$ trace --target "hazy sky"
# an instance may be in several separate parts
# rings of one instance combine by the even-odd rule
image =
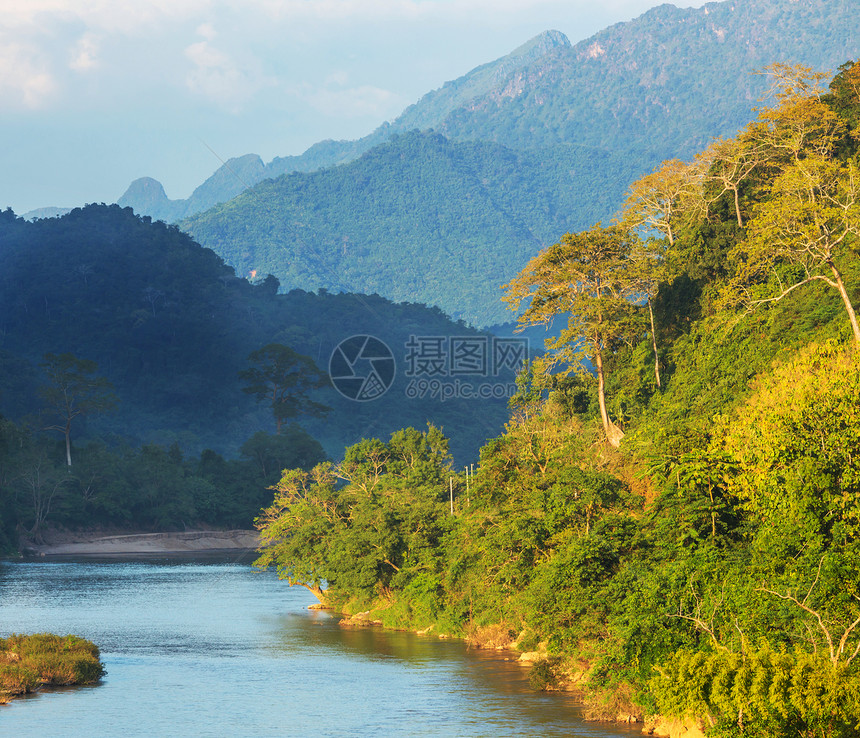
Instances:
[[[151,176],[162,181],[170,198],[185,198],[228,157],[257,152],[266,162],[279,155],[298,154],[320,139],[355,139],[394,117],[428,91],[508,52],[544,30],[559,29],[574,43],[611,24],[631,20],[658,3],[653,0],[407,0],[21,0],[0,0],[0,204],[21,213],[39,207],[115,201],[135,177]],[[684,0],[680,7],[701,6],[701,0]]]

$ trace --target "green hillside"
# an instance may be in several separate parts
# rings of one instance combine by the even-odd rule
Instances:
[[[451,435],[459,464],[474,460],[480,446],[503,429],[518,360],[524,358],[525,346],[502,342],[452,321],[439,310],[411,302],[395,303],[375,295],[312,293],[296,290],[280,295],[274,276],[250,283],[176,227],[136,216],[129,207],[91,205],[58,218],[27,222],[8,210],[0,214],[0,552],[39,542],[47,527],[170,530],[191,526],[250,527],[284,468],[310,467],[368,435],[388,434],[403,426],[441,425]],[[356,352],[367,341],[354,336],[371,336],[370,352]],[[374,362],[386,346],[380,370]],[[343,361],[356,362],[353,376]]]
[[[226,204],[182,222],[180,226],[236,267],[241,275],[273,273],[287,290],[294,287],[378,293],[396,301],[407,300],[432,304],[476,326],[509,321],[498,290],[525,262],[529,254],[549,242],[557,232],[591,225],[623,195],[625,159],[574,146],[560,146],[550,151],[516,152],[498,145],[479,142],[454,143],[437,134],[412,132],[398,136],[349,164],[309,174],[294,174],[264,182]],[[570,188],[571,178],[590,183],[588,193]]]

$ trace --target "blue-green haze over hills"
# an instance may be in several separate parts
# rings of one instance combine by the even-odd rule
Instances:
[[[266,165],[253,154],[230,161],[185,201],[170,201],[152,180],[135,183],[119,201],[153,217],[184,221],[182,226],[243,273],[274,273],[286,288],[352,290],[426,302],[479,326],[503,322],[507,316],[498,302],[498,288],[522,267],[535,246],[547,246],[566,231],[576,231],[613,216],[629,183],[667,158],[689,158],[715,136],[731,136],[748,121],[768,83],[757,71],[774,62],[786,61],[831,70],[855,54],[860,27],[850,4],[807,1],[742,0],[707,4],[695,10],[662,5],[629,22],[617,24],[573,46],[561,32],[548,31],[505,57],[482,66],[432,92],[362,140],[321,142],[299,157],[278,158]],[[432,131],[449,139],[416,147],[414,137],[391,139],[415,130]],[[276,178],[228,205],[218,205],[265,179]],[[383,147],[371,156],[361,156],[375,146]]]

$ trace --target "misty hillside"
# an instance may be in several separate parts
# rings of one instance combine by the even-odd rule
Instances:
[[[566,230],[588,227],[612,207],[627,186],[625,161],[621,157],[574,146],[556,147],[550,151],[518,152],[490,142],[451,142],[440,135],[412,133],[400,135],[348,164],[308,174],[293,174],[263,183],[227,203],[182,222],[181,226],[236,267],[240,275],[274,273],[285,288],[327,289],[380,294],[396,301],[409,300],[438,306],[455,317],[483,327],[513,319],[500,300],[500,287],[519,265]],[[568,186],[575,180],[592,183],[587,193]]]
[[[371,402],[356,402],[340,396],[332,387],[320,390],[318,400],[334,409],[325,419],[298,419],[333,455],[370,433],[386,435],[403,426],[425,427],[429,421],[446,428],[457,456],[471,458],[483,442],[501,429],[508,415],[505,398],[481,400],[481,417],[474,417],[475,400],[405,398],[409,377],[401,370],[409,336],[475,336],[479,334],[446,318],[439,310],[413,304],[396,304],[377,296],[278,291],[278,281],[269,277],[254,284],[235,276],[233,269],[176,227],[150,221],[117,206],[91,205],[60,217],[28,222],[7,211],[0,213],[0,416],[17,420],[39,410],[39,387],[45,381],[39,366],[45,353],[66,353],[97,362],[100,373],[113,383],[120,401],[115,412],[88,421],[88,436],[168,445],[174,442],[195,453],[206,447],[230,454],[258,430],[275,431],[272,413],[243,391],[238,372],[248,368],[248,354],[274,341],[310,357],[324,373],[338,343],[356,334],[371,334],[389,345],[401,367],[387,394]]]
[[[481,66],[427,94],[396,118],[358,141],[321,141],[299,156],[278,157],[266,165],[254,154],[231,159],[185,200],[141,198],[141,186],[134,183],[118,202],[139,213],[175,222],[230,198],[262,180],[295,171],[311,171],[350,161],[399,132],[434,129],[455,140],[491,140],[516,149],[540,148],[562,143],[628,151],[631,179],[667,158],[691,156],[713,137],[732,135],[752,117],[750,111],[766,88],[765,79],[752,73],[772,63],[786,61],[831,71],[858,54],[856,39],[860,34],[860,16],[852,3],[823,0],[736,0],[683,9],[664,3],[630,22],[618,23],[574,45],[559,31],[546,31],[504,57]]]

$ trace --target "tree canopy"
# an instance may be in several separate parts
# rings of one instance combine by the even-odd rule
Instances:
[[[243,391],[254,396],[259,401],[266,401],[273,413],[279,435],[284,421],[305,414],[318,416],[330,410],[328,406],[310,399],[307,392],[325,386],[327,379],[310,358],[299,354],[288,346],[271,343],[251,353],[248,358],[253,367],[238,372],[245,385]]]

